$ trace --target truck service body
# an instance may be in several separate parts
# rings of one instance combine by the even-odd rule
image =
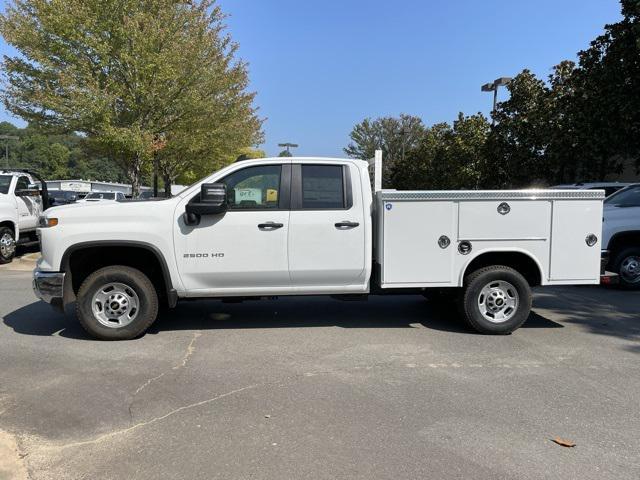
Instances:
[[[372,161],[323,158],[274,158],[242,161],[231,164],[168,200],[118,202],[96,205],[67,205],[49,209],[41,220],[40,234],[42,255],[34,272],[34,290],[39,297],[61,308],[75,300],[79,320],[92,335],[106,339],[124,339],[139,336],[155,319],[159,302],[174,306],[180,298],[248,298],[287,295],[325,295],[353,297],[376,293],[426,292],[435,288],[452,294],[450,301],[457,302],[472,327],[481,332],[503,334],[518,328],[528,318],[531,302],[531,285],[599,284],[603,191],[557,190],[485,191],[398,191],[381,189],[381,152],[377,152]]]

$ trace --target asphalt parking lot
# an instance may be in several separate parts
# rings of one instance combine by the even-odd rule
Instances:
[[[296,298],[228,304],[212,301],[188,302],[163,315],[146,336],[133,341],[112,343],[89,340],[71,313],[64,317],[35,299],[30,289],[30,272],[1,270],[0,285],[0,478],[41,479],[415,479],[419,478],[632,479],[640,478],[640,293],[589,287],[547,288],[536,293],[534,312],[525,326],[508,337],[474,335],[455,319],[454,308],[433,306],[418,296],[373,298],[366,302],[343,302],[322,298]],[[551,442],[556,436],[577,444],[571,449]]]

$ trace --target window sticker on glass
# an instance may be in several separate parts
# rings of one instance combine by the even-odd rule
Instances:
[[[250,202],[254,205],[263,205],[262,198],[262,190],[258,188],[235,188],[235,202],[237,205],[241,205],[245,202]]]

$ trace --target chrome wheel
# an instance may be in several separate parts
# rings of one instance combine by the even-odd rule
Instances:
[[[519,297],[516,288],[511,284],[505,281],[497,280],[486,284],[482,289],[478,297],[478,303],[479,311],[485,319],[493,323],[502,323],[508,321],[515,314],[518,309],[519,303]]]
[[[128,325],[135,320],[138,314],[140,306],[140,302],[138,296],[134,290],[126,284],[120,283],[108,283],[102,287],[93,295],[92,302],[92,310],[93,314],[100,324],[112,328],[120,328]]]
[[[622,262],[620,268],[620,275],[624,281],[631,284],[635,284],[640,283],[640,257],[632,255],[633,256],[626,257]]]
[[[0,254],[5,258],[9,258],[13,256],[15,252],[16,247],[15,245],[15,241],[13,237],[10,233],[5,233],[0,239]]]

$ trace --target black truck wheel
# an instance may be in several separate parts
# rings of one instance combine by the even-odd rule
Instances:
[[[531,289],[525,278],[515,270],[509,267],[496,265],[482,268],[470,274],[465,281],[464,293],[461,299],[461,306],[466,320],[470,326],[480,333],[489,334],[509,334],[521,326],[526,320],[530,314],[532,299]]]
[[[16,249],[16,244],[14,232],[11,228],[4,226],[0,227],[0,264],[5,264],[10,263],[13,259],[15,255]]]
[[[158,297],[155,287],[146,275],[137,269],[125,266],[108,266],[95,271],[86,278],[78,291],[76,308],[79,321],[88,333],[96,338],[106,340],[118,340],[133,339],[144,333],[155,320],[158,313]]]
[[[615,257],[613,263],[613,269],[619,276],[619,283],[622,288],[631,289],[640,289],[640,247],[629,247],[619,252]]]

